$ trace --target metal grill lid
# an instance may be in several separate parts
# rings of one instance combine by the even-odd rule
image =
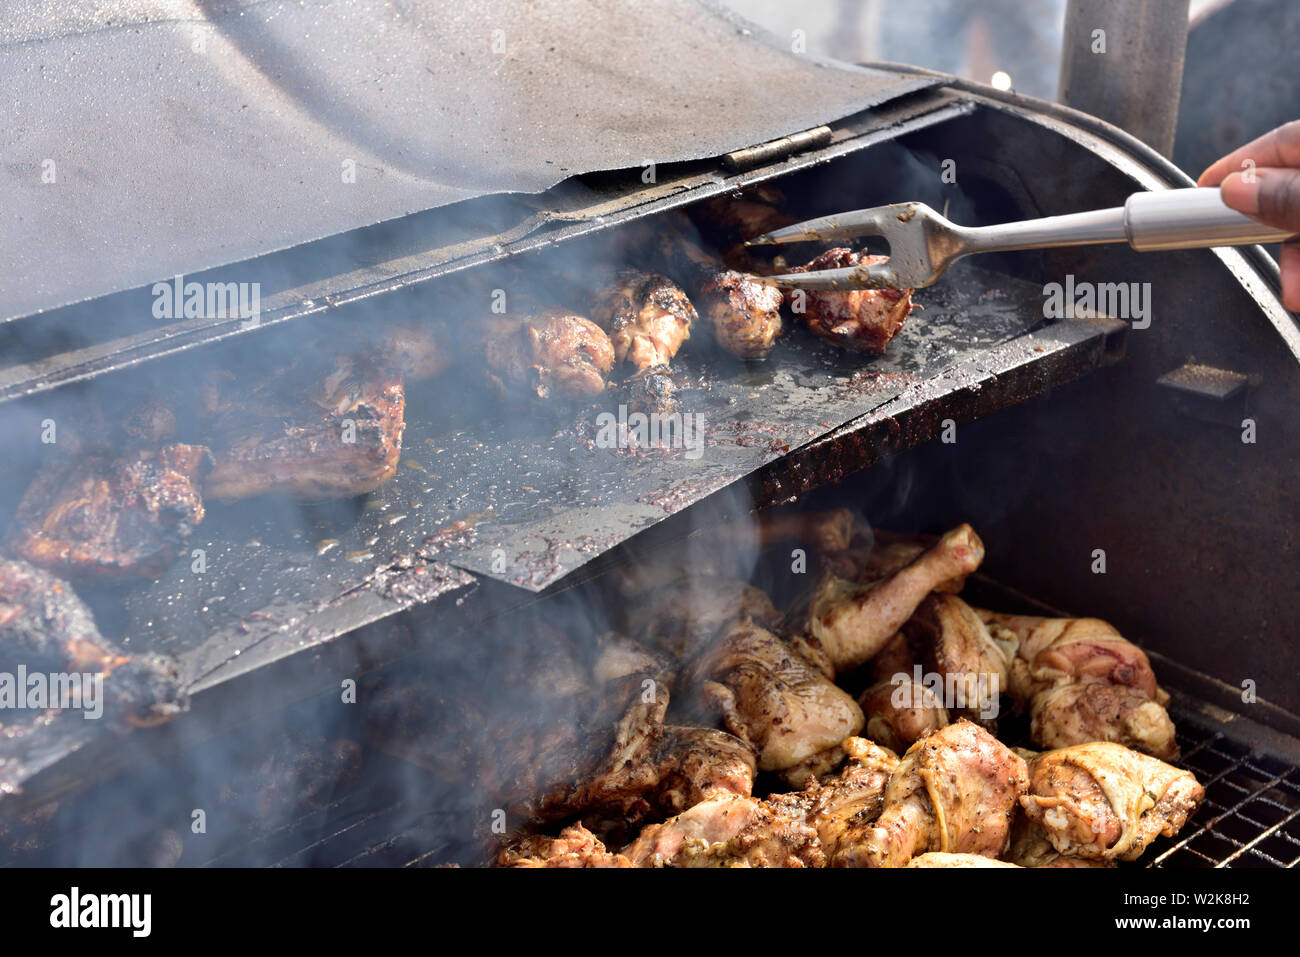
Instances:
[[[498,192],[539,192],[577,173],[715,156],[838,119],[938,81],[839,64],[800,54],[707,0],[547,0],[126,0],[63,9],[41,0],[10,0],[0,12],[0,81],[8,95],[0,189],[9,199],[0,215],[0,321],[252,257],[468,198]]]

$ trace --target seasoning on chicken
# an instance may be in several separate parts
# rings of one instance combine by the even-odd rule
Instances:
[[[207,449],[200,446],[177,444],[141,448],[118,454],[106,447],[84,443],[71,452],[61,452],[37,474],[18,505],[9,538],[10,551],[33,564],[70,578],[98,580],[137,577],[157,577],[174,560],[183,541],[205,516],[198,483],[210,462]]]
[[[483,322],[478,334],[490,381],[505,394],[521,394],[545,399],[555,396],[578,399],[594,397],[604,391],[615,357],[614,347],[605,332],[595,323],[585,317],[550,309],[525,317],[493,317]]]
[[[903,752],[914,742],[948,725],[951,720],[943,698],[923,683],[915,681],[914,662],[905,635],[900,633],[872,660],[871,666],[875,682],[859,695],[858,702],[866,717],[865,736],[894,751]]]
[[[632,843],[613,854],[585,828],[568,828],[557,838],[528,837],[500,855],[499,862],[507,866],[558,867],[584,866],[687,867],[821,867],[843,847],[857,840],[879,808],[882,792],[898,759],[865,740],[853,738],[844,742],[850,760],[839,776],[820,784],[813,781],[801,792],[774,795],[764,800],[735,794],[714,796],[661,823],[646,826]]]
[[[759,770],[778,771],[789,769],[822,752],[835,748],[841,741],[861,730],[864,720],[857,703],[792,646],[747,618],[727,626],[712,645],[692,664],[692,677],[705,706],[722,716],[725,727],[757,748]]]
[[[911,868],[1019,868],[1017,864],[994,859],[981,855],[964,853],[927,852],[909,861],[905,866]]]
[[[638,373],[656,366],[667,366],[690,335],[691,328],[698,318],[695,308],[680,287],[666,276],[636,269],[624,269],[619,272],[611,283],[597,295],[590,311],[590,319],[609,335],[616,362],[630,364]]]
[[[1028,787],[1028,770],[1024,760],[979,726],[963,719],[913,744],[892,775],[884,795],[884,809],[864,841],[843,851],[836,862],[846,866],[901,867],[927,850],[998,857],[1007,850],[1014,811]]]
[[[0,558],[0,658],[10,667],[25,666],[30,674],[102,674],[106,706],[132,726],[149,726],[165,722],[182,710],[186,702],[174,667],[168,658],[155,654],[128,655],[99,633],[89,609],[65,582],[22,561]]]
[[[1097,860],[1135,860],[1158,835],[1174,836],[1203,799],[1205,791],[1193,774],[1115,743],[1094,742],[1044,752],[1032,761],[1028,792],[1019,799],[1027,818],[1041,826],[1053,847],[1062,855]]]
[[[1026,868],[1073,869],[1086,868],[1091,869],[1116,867],[1114,861],[1067,856],[1059,853],[1048,838],[1047,833],[1041,825],[1027,817],[1022,810],[1017,816],[1013,824],[1011,842],[1006,856],[1007,860]],[[1032,775],[1034,754],[1027,757]]]
[[[956,590],[964,579],[978,567],[984,555],[983,544],[970,526],[963,524],[945,534],[939,541],[889,577],[861,584],[826,575],[817,588],[809,610],[808,636],[823,651],[837,672],[864,664],[876,655],[897,632],[932,590]]]
[[[685,286],[704,326],[723,350],[741,359],[763,359],[770,353],[782,331],[781,307],[784,300],[781,290],[757,282],[750,275],[727,268],[721,260],[704,250],[695,239],[693,226],[684,218],[665,217],[642,242],[643,254],[658,262],[662,270],[675,278]]]
[[[868,354],[881,354],[903,325],[912,310],[911,290],[859,289],[840,291],[820,291],[793,289],[786,293],[787,304],[813,334],[840,347]],[[885,263],[889,257],[866,254],[841,247],[825,251],[804,266],[789,268],[789,272],[798,273],[862,265],[867,266]]]
[[[394,476],[400,456],[404,423],[405,395],[401,375],[367,356],[346,354],[335,356],[327,366],[304,362],[276,369],[256,379],[227,373],[212,376],[201,393],[202,412],[216,464],[203,485],[208,495],[225,503],[266,493],[281,493],[308,500],[360,495],[374,490]]]
[[[978,612],[993,637],[1004,649],[1015,648],[1008,676],[1011,695],[1030,706],[1032,739],[1043,747],[1062,747],[1094,741],[1114,741],[1168,761],[1177,760],[1178,752],[1174,726],[1165,708],[1169,696],[1157,684],[1148,658],[1140,648],[1123,638],[1114,627],[1098,619],[1060,619]]]

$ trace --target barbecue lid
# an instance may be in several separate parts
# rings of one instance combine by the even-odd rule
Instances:
[[[626,0],[310,0],[124,0],[65,10],[38,0],[11,0],[0,12],[0,81],[10,94],[0,189],[9,198],[0,220],[0,321],[227,264],[472,197],[501,192],[538,192],[579,173],[716,156],[847,116],[940,80],[849,66],[801,54],[708,0],[660,0],[651,6]]]

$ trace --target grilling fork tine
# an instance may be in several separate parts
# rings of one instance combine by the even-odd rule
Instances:
[[[774,287],[819,290],[866,288],[907,289],[930,286],[957,260],[973,253],[1125,242],[1139,252],[1278,242],[1296,235],[1258,222],[1223,205],[1218,188],[1189,188],[1132,194],[1121,207],[980,227],[958,226],[922,203],[902,203],[822,217],[769,232],[747,242],[749,246],[837,240],[873,236],[884,238],[890,246],[888,263],[753,278]]]

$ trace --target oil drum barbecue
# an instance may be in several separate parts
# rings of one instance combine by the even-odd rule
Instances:
[[[211,258],[164,292],[131,279],[43,307],[7,296],[0,393],[11,460],[0,475],[0,654],[32,673],[102,675],[103,721],[35,699],[0,715],[0,859],[7,863],[610,866],[1291,866],[1300,856],[1300,725],[1296,651],[1279,630],[1300,599],[1285,560],[1298,503],[1287,479],[1298,448],[1290,413],[1300,398],[1300,335],[1277,299],[1277,268],[1258,246],[1139,255],[1121,246],[1039,250],[961,261],[924,289],[775,289],[763,277],[888,263],[870,239],[771,247],[744,242],[803,220],[908,199],[972,226],[1118,206],[1131,194],[1190,185],[1168,161],[1115,129],[1068,110],[907,68],[878,66],[854,75],[856,99],[809,98],[779,138],[750,117],[727,149],[667,153],[651,177],[625,160],[533,175],[528,196],[461,187],[421,212],[258,249],[233,267]],[[262,283],[259,317],[185,316],[186,284]],[[207,806],[214,830],[198,842],[179,824],[192,807]],[[141,323],[164,293],[183,321]],[[796,67],[772,63],[773,79],[806,80]]]

